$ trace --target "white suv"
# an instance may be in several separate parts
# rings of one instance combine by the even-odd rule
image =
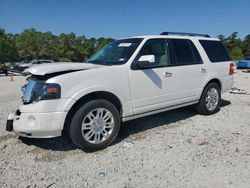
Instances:
[[[173,33],[165,32],[160,35],[131,37],[115,41],[107,45],[90,58],[86,63],[57,63],[35,66],[24,71],[22,75],[29,75],[28,82],[23,88],[24,93],[22,104],[15,114],[10,114],[7,121],[6,130],[13,131],[21,137],[44,138],[56,137],[65,132],[77,146],[84,150],[89,150],[93,151],[105,148],[116,138],[122,121],[127,121],[152,114],[193,104],[200,114],[209,115],[218,112],[220,107],[221,94],[229,90],[233,84],[234,63],[230,59],[224,46],[219,40],[206,35],[183,33]]]

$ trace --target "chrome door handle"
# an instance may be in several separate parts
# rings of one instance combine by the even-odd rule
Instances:
[[[172,77],[172,73],[168,72],[164,72],[164,76],[167,77]]]
[[[206,69],[205,68],[201,68],[200,71],[202,73],[206,73]]]

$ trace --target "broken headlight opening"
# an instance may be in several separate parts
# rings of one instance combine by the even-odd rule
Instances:
[[[61,88],[59,84],[49,83],[45,83],[45,81],[43,80],[41,81],[30,78],[25,86],[22,87],[23,95],[22,100],[24,104],[27,104],[40,101],[43,100],[48,100],[59,99],[61,96]]]

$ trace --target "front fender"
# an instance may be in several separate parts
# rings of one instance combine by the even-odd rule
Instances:
[[[98,92],[106,92],[110,93],[114,95],[118,98],[121,103],[122,107],[122,117],[130,116],[133,115],[133,110],[131,101],[127,100],[124,95],[116,90],[113,89],[108,87],[100,86],[96,86],[94,87],[85,88],[79,91],[72,96],[72,99],[76,102],[83,97],[91,93]],[[75,103],[68,103],[67,109],[71,109]]]
[[[115,95],[121,102],[122,103],[126,101],[125,96],[122,96],[122,93],[119,92],[111,88],[104,86],[93,86],[95,87],[91,87],[85,88],[75,93],[72,97],[76,101],[85,96],[88,94],[96,92],[98,92],[102,91],[111,93]]]

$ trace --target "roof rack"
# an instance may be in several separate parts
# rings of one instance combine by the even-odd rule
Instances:
[[[190,33],[176,32],[163,32],[159,35],[174,35],[189,36],[197,36],[210,38],[210,35],[204,34],[200,34]]]

